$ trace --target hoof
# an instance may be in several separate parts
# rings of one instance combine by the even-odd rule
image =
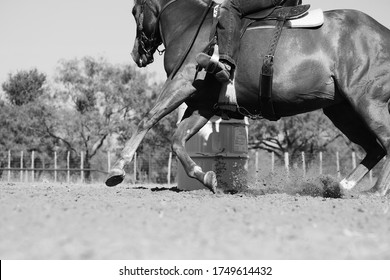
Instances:
[[[212,192],[215,194],[216,193],[217,181],[216,174],[212,171],[208,171],[205,175],[203,181],[204,185]]]
[[[119,184],[123,181],[125,177],[125,173],[123,170],[119,169],[113,169],[115,170],[111,170],[109,176],[106,180],[105,184],[107,185],[105,186],[111,187],[115,186]]]

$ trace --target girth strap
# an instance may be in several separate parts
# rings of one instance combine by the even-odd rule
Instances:
[[[260,102],[259,106],[261,111],[262,116],[270,120],[277,120],[281,118],[276,115],[273,104],[272,95],[273,73],[274,57],[278,42],[282,33],[283,27],[287,20],[300,14],[308,10],[308,4],[303,6],[291,7],[285,7],[280,9],[273,13],[274,18],[276,21],[275,30],[271,41],[269,46],[269,50],[263,61],[262,71],[260,77],[259,85],[260,91]]]

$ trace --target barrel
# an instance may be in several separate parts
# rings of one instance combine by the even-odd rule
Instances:
[[[225,192],[236,192],[245,189],[247,185],[248,165],[248,119],[236,119],[224,120],[214,116],[203,128],[186,143],[186,149],[190,157],[201,167],[204,172],[213,170],[216,174],[218,183],[218,188]],[[184,190],[188,190],[205,189],[204,185],[195,179],[189,177],[186,173],[180,162],[178,163],[178,188]]]

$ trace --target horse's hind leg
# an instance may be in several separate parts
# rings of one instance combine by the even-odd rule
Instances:
[[[382,97],[377,95],[374,99],[374,94],[367,94],[359,99],[358,108],[358,112],[362,115],[370,129],[375,134],[388,155],[390,150],[390,117],[388,105],[388,98],[384,93]],[[372,191],[376,194],[382,196],[386,195],[389,190],[390,184],[390,157],[387,155],[383,168],[377,181]]]
[[[203,127],[214,114],[210,112],[204,112],[194,111],[189,108],[187,108],[182,121],[180,123],[174,135],[172,144],[172,148],[175,153],[178,157],[188,175],[189,176],[196,179],[202,183],[210,190],[214,193],[216,192],[217,181],[215,173],[211,171],[204,173],[200,166],[199,166],[191,159],[186,151],[185,147],[185,143]]]
[[[345,134],[351,141],[361,146],[366,152],[366,156],[356,168],[345,178],[340,183],[341,187],[348,190],[356,186],[359,181],[383,158],[386,152],[378,142],[376,136],[371,132],[367,126],[349,103],[344,102],[324,109],[324,112],[339,130]]]
[[[390,116],[389,111],[390,89],[390,74],[385,74],[383,75],[377,75],[377,78],[373,80],[367,80],[364,84],[360,83],[359,88],[356,86],[349,92],[357,92],[363,88],[365,90],[359,94],[349,95],[351,105],[361,117],[371,133],[373,133],[380,143],[387,155],[389,154],[390,148]],[[390,186],[390,158],[388,155],[380,175],[372,191],[381,196],[386,195]]]

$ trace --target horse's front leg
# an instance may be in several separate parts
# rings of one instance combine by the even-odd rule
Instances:
[[[188,98],[196,89],[192,86],[191,77],[191,70],[186,72],[184,71],[179,74],[172,80],[168,80],[165,84],[158,98],[154,107],[146,114],[139,124],[131,139],[126,142],[120,156],[111,169],[108,177],[106,181],[106,186],[114,186],[122,182],[125,176],[124,167],[130,163],[138,147],[148,131],[162,118],[174,110]]]
[[[216,192],[217,182],[216,175],[213,171],[209,171],[206,173],[203,172],[202,168],[195,163],[189,156],[185,148],[185,143],[203,127],[214,114],[211,112],[204,112],[194,111],[189,108],[185,112],[183,120],[180,123],[174,135],[172,145],[172,149],[179,159],[185,170],[188,175],[189,176],[196,179],[206,186],[208,189],[214,193]]]

